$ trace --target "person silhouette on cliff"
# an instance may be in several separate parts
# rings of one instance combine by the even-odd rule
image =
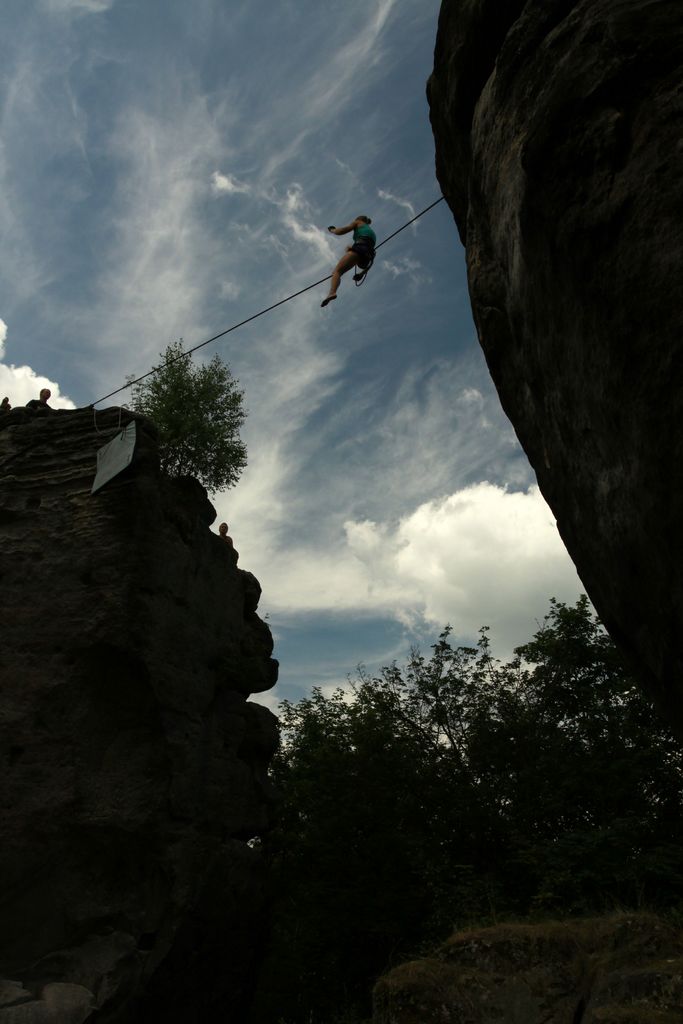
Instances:
[[[11,409],[11,405],[8,397],[4,397],[0,405],[0,412],[9,412]]]
[[[219,525],[219,537],[228,544],[234,556],[235,565],[239,558],[239,553],[235,550],[233,541],[228,532],[229,527],[227,523],[224,522]]]
[[[362,273],[354,275],[354,280],[359,280],[370,267],[374,259],[376,242],[376,234],[370,226],[371,218],[360,214],[349,225],[342,227],[328,226],[328,232],[337,235],[342,235],[353,231],[353,244],[347,247],[346,251],[336,266],[332,274],[329,293],[321,303],[321,307],[325,307],[336,298],[342,275],[353,267],[358,267]]]
[[[33,399],[26,403],[26,407],[32,409],[46,409],[50,410],[52,408],[48,405],[48,401],[51,396],[51,391],[47,388],[42,388],[39,394],[39,399]]]

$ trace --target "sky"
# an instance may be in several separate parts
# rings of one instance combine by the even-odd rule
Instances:
[[[58,409],[87,405],[153,365],[169,343],[181,338],[189,348],[329,273],[348,242],[325,231],[365,213],[381,240],[439,197],[425,88],[432,67],[439,1],[427,0],[164,0],[3,0],[4,52],[0,76],[0,394],[21,405],[49,386]],[[457,643],[473,643],[482,624],[490,626],[494,652],[504,658],[539,627],[551,596],[572,602],[583,590],[514,432],[502,411],[477,341],[468,300],[464,255],[450,210],[442,202],[382,248],[363,288],[344,278],[337,301],[321,310],[325,286],[306,293],[197,353],[201,361],[220,353],[245,391],[248,466],[236,488],[214,496],[218,522],[227,520],[242,566],[257,575],[264,590],[260,610],[272,628],[282,672],[276,689],[256,699],[268,705],[345,683],[360,663],[371,671],[405,657],[413,643],[427,649],[448,622]]]

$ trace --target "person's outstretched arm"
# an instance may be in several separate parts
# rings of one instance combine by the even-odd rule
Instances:
[[[328,231],[336,235],[342,235],[350,232],[354,230],[357,225],[357,221],[355,219],[350,225],[342,227],[329,226]]]

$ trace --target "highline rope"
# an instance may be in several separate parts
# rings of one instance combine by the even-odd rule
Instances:
[[[330,274],[245,319],[190,349],[141,375],[137,378],[129,380],[125,384],[92,403],[91,408],[123,391],[181,359],[186,359],[199,349],[204,347],[284,304],[327,281],[333,276]],[[384,245],[441,202],[445,196],[440,197],[395,231],[376,246],[376,250]]]

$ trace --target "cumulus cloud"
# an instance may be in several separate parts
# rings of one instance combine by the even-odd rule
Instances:
[[[49,388],[51,392],[50,406],[54,408],[76,408],[75,404],[68,397],[61,394],[59,384],[45,376],[38,374],[29,366],[17,366],[0,363],[0,398],[8,397],[12,406],[19,406],[24,405],[31,399],[37,398],[42,388]],[[0,359],[4,358],[8,329],[6,323],[0,318]]]
[[[299,546],[282,553],[268,570],[268,604],[273,613],[337,613],[385,615],[411,628],[425,625],[435,630],[451,622],[458,637],[472,639],[483,624],[491,625],[500,657],[509,654],[546,611],[549,597],[573,601],[583,589],[560,538],[552,515],[536,485],[520,492],[483,482],[436,500],[422,503],[397,521],[346,520],[343,537],[336,546],[313,550]]]
[[[492,624],[499,644],[508,649],[528,632],[530,608],[544,612],[549,596],[572,599],[581,591],[581,583],[560,539],[554,520],[536,485],[521,493],[483,482],[439,500],[424,503],[394,525],[351,521],[346,524],[348,547],[363,568],[375,598],[386,604],[397,617],[409,620],[418,615],[436,628],[450,621],[459,634],[472,636],[482,624]]]
[[[61,393],[59,384],[45,376],[38,374],[29,366],[19,366],[0,364],[0,397],[8,396],[11,406],[22,406],[32,399],[38,398],[40,391],[44,388],[49,388],[51,392],[50,407],[57,409],[72,409],[76,407],[73,401]]]
[[[223,174],[217,171],[214,171],[211,178],[213,190],[215,194],[230,194],[249,193],[251,190],[249,185],[241,182],[229,175]]]
[[[311,305],[304,318],[293,306],[283,307],[284,331],[278,331],[265,346],[243,350],[254,361],[240,375],[248,382],[247,396],[259,415],[246,421],[246,437],[251,461],[236,491],[217,497],[219,515],[233,524],[245,562],[261,578],[268,580],[268,595],[277,601],[278,612],[324,609],[374,609],[366,592],[376,586],[351,550],[343,523],[398,523],[426,501],[459,490],[480,479],[505,480],[518,489],[528,487],[531,474],[491,387],[483,393],[469,360],[435,364],[404,374],[387,407],[379,375],[357,381],[351,390],[339,390],[344,378],[344,347],[317,349],[313,329],[318,307]],[[379,602],[376,614],[384,614],[385,607]],[[315,431],[307,426],[316,417]]]

